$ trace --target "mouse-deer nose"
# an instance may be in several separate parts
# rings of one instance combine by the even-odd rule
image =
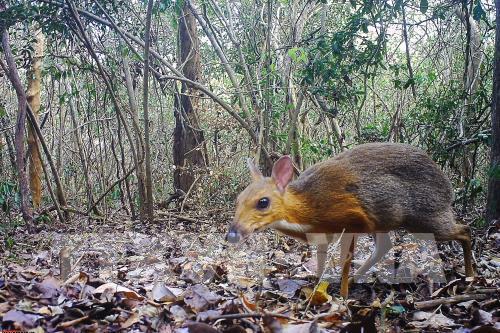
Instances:
[[[236,243],[240,241],[241,237],[241,235],[239,231],[233,226],[231,226],[226,236],[226,241],[228,241],[230,243]]]

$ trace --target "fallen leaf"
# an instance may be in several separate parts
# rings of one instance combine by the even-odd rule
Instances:
[[[307,302],[308,301],[310,300],[310,304],[313,305],[320,305],[331,301],[332,300],[332,296],[331,296],[327,293],[327,289],[329,285],[329,281],[321,281],[315,290],[311,288],[308,287],[302,288],[302,291],[306,297]]]
[[[93,294],[101,294],[107,291],[111,292],[113,294],[117,293],[121,293],[126,297],[124,298],[142,300],[145,298],[136,292],[128,288],[119,285],[115,283],[109,282],[111,283],[106,283],[100,286],[93,291]]]
[[[5,303],[0,303],[0,316],[3,316],[3,314],[10,310],[13,307],[7,302],[3,302]]]
[[[248,310],[252,311],[256,311],[257,307],[257,304],[252,302],[248,300],[244,294],[241,294],[241,297],[242,303]]]
[[[138,322],[139,322],[140,318],[138,314],[136,313],[132,313],[128,319],[125,322],[121,323],[121,327],[124,328],[128,328]]]
[[[174,294],[163,282],[159,282],[154,286],[151,293],[152,293],[153,300],[157,302],[173,302],[177,300],[177,298]]]
[[[174,305],[170,307],[169,312],[173,315],[174,321],[179,322],[183,322],[188,318],[188,314],[186,312],[181,306],[177,305]]]
[[[308,322],[310,323],[296,324],[289,324],[283,327],[283,333],[318,333],[322,331],[317,327],[317,323],[313,322]]]
[[[207,309],[211,305],[218,303],[222,298],[211,292],[205,285],[198,284],[191,287],[189,287],[184,295],[184,302],[194,310],[194,311],[199,312]]]
[[[184,333],[219,333],[219,331],[211,326],[207,324],[203,323],[189,323],[184,327],[188,330],[185,332],[181,332]]]
[[[205,311],[198,313],[196,317],[196,321],[201,322],[203,322],[215,317],[219,316],[223,313],[219,310],[208,310],[206,311]],[[227,333],[226,331],[223,332]]]
[[[52,313],[50,309],[48,308],[50,307],[45,306],[43,307],[42,307],[36,312],[42,315],[50,315],[48,316],[52,315]]]
[[[46,278],[40,283],[35,283],[33,287],[33,291],[40,293],[39,298],[51,299],[58,296],[60,292],[60,290],[61,282],[53,277],[50,276]]]
[[[13,322],[21,325],[25,328],[30,328],[34,327],[37,320],[43,317],[41,316],[17,310],[10,310],[3,316],[2,321],[3,322]]]
[[[444,327],[454,326],[455,322],[451,319],[442,314],[438,313],[431,313],[420,311],[418,311],[413,314],[413,320],[408,324],[417,328],[429,328],[438,329]]]
[[[303,280],[283,279],[279,279],[278,281],[277,279],[277,284],[280,291],[284,293],[290,298],[294,297],[297,291],[298,290],[302,287],[308,284],[308,282]]]

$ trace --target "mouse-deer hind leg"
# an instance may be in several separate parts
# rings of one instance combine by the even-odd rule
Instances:
[[[390,237],[388,233],[376,233],[374,235],[375,243],[375,247],[374,251],[371,255],[361,266],[355,273],[355,278],[358,278],[365,274],[366,272],[383,258],[392,247],[392,243]]]

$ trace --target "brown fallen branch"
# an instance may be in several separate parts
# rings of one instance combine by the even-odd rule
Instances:
[[[484,294],[466,294],[462,295],[458,295],[445,298],[441,298],[427,301],[415,302],[414,304],[415,308],[420,310],[425,309],[432,308],[444,304],[453,304],[466,301],[473,300],[482,300],[486,299],[490,297],[490,295]]]
[[[479,288],[474,290],[475,293],[478,294],[483,294],[496,293],[500,293],[500,288],[497,288],[494,287],[490,288]]]
[[[273,317],[286,319],[292,321],[301,322],[305,323],[310,321],[292,317],[277,313],[238,313],[236,314],[230,314],[211,316],[210,315],[208,319],[211,321],[216,321],[221,319],[230,320],[234,319],[253,318],[262,318],[266,316],[270,316]]]
[[[88,315],[78,318],[74,320],[64,322],[59,324],[56,328],[59,329],[63,329],[71,327],[84,321],[90,318]]]

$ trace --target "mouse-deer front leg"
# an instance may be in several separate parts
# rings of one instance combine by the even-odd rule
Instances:
[[[323,274],[326,266],[327,255],[329,244],[327,243],[325,244],[318,244],[317,247],[317,251],[316,255],[317,261],[317,269],[316,274],[319,279]]]
[[[340,292],[340,296],[345,299],[348,295],[349,279],[349,273],[351,264],[353,257],[355,245],[357,241],[357,235],[349,233],[342,236],[341,245],[341,261],[340,261],[342,269],[341,283]]]

